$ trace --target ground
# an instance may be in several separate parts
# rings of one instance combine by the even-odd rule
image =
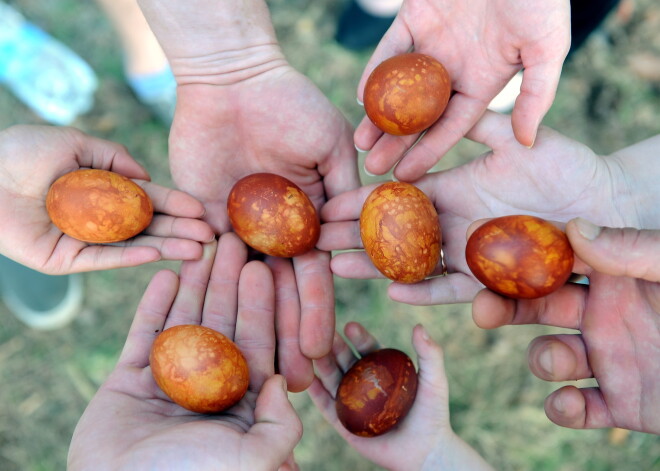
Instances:
[[[531,326],[482,331],[472,324],[469,305],[415,308],[388,301],[382,281],[348,282],[338,279],[336,287],[338,326],[353,319],[362,321],[385,344],[411,352],[409,331],[415,323],[422,322],[445,349],[450,388],[453,428],[500,470],[583,471],[633,471],[659,469],[660,443],[655,436],[611,430],[578,431],[559,428],[548,421],[542,409],[545,396],[557,387],[538,380],[528,371],[525,354],[529,340],[552,329]],[[4,471],[47,471],[64,469],[69,441],[75,424],[96,389],[113,367],[141,295],[152,274],[167,264],[86,274],[85,312],[69,327],[47,334],[26,329],[0,304],[0,469]],[[620,7],[565,66],[556,101],[543,123],[605,154],[658,133],[660,129],[660,8],[655,0],[624,0]],[[92,65],[101,80],[94,109],[74,124],[86,132],[124,144],[148,169],[157,183],[170,185],[167,161],[167,129],[151,117],[132,96],[123,79],[120,47],[106,20],[93,2],[20,0],[13,2],[31,19],[74,48]],[[270,0],[270,6],[280,42],[291,64],[309,76],[355,125],[364,113],[355,100],[355,89],[370,52],[355,53],[339,47],[332,38],[341,3],[328,0]],[[305,393],[291,396],[304,421],[305,433],[295,453],[302,470],[379,470],[347,447],[314,409]],[[0,87],[0,129],[16,123],[37,123],[41,122],[6,90]],[[476,148],[464,142],[444,161],[451,165],[475,156]]]

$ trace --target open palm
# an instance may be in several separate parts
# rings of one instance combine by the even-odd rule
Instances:
[[[355,132],[355,143],[359,148],[370,151],[365,164],[368,170],[375,174],[383,174],[402,158],[395,170],[396,178],[413,182],[431,168],[475,124],[490,102],[502,89],[515,73],[524,67],[524,75],[520,94],[512,114],[514,132],[520,142],[530,147],[533,143],[541,120],[553,102],[562,66],[570,45],[570,3],[566,0],[520,2],[513,0],[483,0],[466,2],[451,0],[406,0],[390,28],[380,42],[366,67],[358,89],[358,98],[362,98],[367,77],[380,62],[394,55],[406,52],[412,47],[415,52],[427,54],[436,58],[447,68],[455,91],[444,114],[412,149],[418,135],[400,137],[384,135],[366,117]]]

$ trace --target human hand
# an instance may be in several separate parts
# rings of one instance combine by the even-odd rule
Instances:
[[[434,342],[422,326],[418,325],[413,329],[412,342],[418,357],[419,369],[419,379],[416,397],[412,407],[402,422],[385,434],[374,437],[360,437],[347,431],[337,417],[335,406],[336,391],[343,375],[358,359],[340,335],[335,334],[332,354],[315,361],[317,376],[308,390],[310,397],[325,418],[348,443],[352,447],[367,459],[390,470],[431,470],[468,469],[472,470],[491,469],[473,449],[453,432],[450,423],[448,387],[444,367],[443,352],[439,345]],[[362,356],[380,348],[377,341],[360,323],[350,322],[345,327],[344,331],[349,341]]]
[[[151,281],[139,305],[124,348],[116,367],[88,405],[74,432],[68,459],[68,469],[165,469],[274,470],[284,463],[292,467],[291,454],[302,433],[301,423],[287,397],[285,379],[275,373],[274,286],[270,270],[262,262],[247,262],[247,248],[233,233],[220,236],[220,241],[206,244],[202,260],[182,263],[180,276],[168,270],[158,272]],[[149,366],[149,352],[158,332],[179,324],[200,324],[219,331],[235,342],[247,360],[250,375],[248,391],[238,404],[217,415],[201,415],[186,410],[172,402],[156,385]]]
[[[487,146],[492,150],[462,166],[427,175],[415,183],[433,202],[438,212],[443,235],[443,251],[449,274],[413,284],[392,283],[387,290],[392,300],[415,305],[425,305],[470,302],[483,285],[475,279],[465,261],[466,232],[472,221],[512,214],[529,214],[554,221],[565,222],[577,216],[588,216],[597,223],[614,226],[640,225],[638,218],[643,212],[632,204],[638,199],[628,186],[626,160],[616,153],[602,158],[585,146],[548,128],[541,127],[535,146],[530,149],[519,144],[512,133],[509,117],[488,111],[468,134],[468,138]],[[375,185],[370,185],[332,199],[322,208],[323,223],[318,247],[324,250],[342,250],[362,248],[359,232],[359,217],[362,205]],[[331,261],[332,271],[338,276],[352,278],[382,278],[363,251],[336,254]]]
[[[372,70],[386,58],[411,50],[432,56],[442,62],[451,77],[454,94],[441,118],[415,143],[419,135],[395,136],[383,134],[366,116],[356,130],[354,138],[357,147],[369,152],[365,162],[366,169],[373,174],[384,174],[397,163],[394,173],[399,180],[415,181],[433,166],[476,123],[491,101],[520,69],[525,68],[521,90],[512,113],[512,125],[517,141],[526,146],[533,146],[541,120],[553,102],[563,63],[570,47],[570,2],[566,0],[523,2],[512,0],[466,2],[451,0],[405,0],[389,31],[383,37],[366,66],[358,88],[358,99],[362,102],[365,83]]]
[[[172,190],[150,182],[148,173],[134,160],[123,146],[87,135],[73,128],[61,128],[41,126],[15,126],[0,132],[0,217],[3,229],[0,235],[0,252],[22,264],[47,274],[61,274],[133,266],[164,259],[198,259],[202,253],[202,242],[207,242],[214,236],[210,227],[200,219],[204,213],[204,206],[194,198],[180,191]],[[110,170],[135,180],[149,195],[154,205],[155,215],[149,227],[141,234],[124,242],[108,245],[89,244],[64,235],[51,221],[46,210],[45,201],[50,186],[58,177],[83,167]]]
[[[528,351],[529,367],[535,375],[547,381],[569,381],[594,378],[599,386],[579,389],[572,385],[565,386],[552,393],[545,401],[546,415],[556,424],[575,429],[613,427],[660,434],[660,292],[660,231],[602,228],[582,219],[573,219],[566,225],[566,233],[578,259],[574,270],[589,277],[589,286],[569,284],[549,296],[534,300],[513,300],[504,298],[488,290],[481,291],[473,301],[473,317],[477,325],[488,329],[511,324],[540,324],[578,330],[578,334],[544,335],[533,340]]]
[[[264,0],[208,2],[169,2],[165,8],[160,1],[141,0],[140,5],[169,58],[178,83],[177,106],[170,136],[170,167],[177,186],[199,198],[208,209],[205,218],[218,234],[230,230],[226,207],[228,194],[236,181],[256,171],[276,173],[293,181],[308,195],[318,210],[327,199],[360,185],[350,124],[310,80],[289,66],[278,45]],[[314,250],[292,260],[294,276],[287,278],[289,286],[277,291],[300,299],[288,298],[289,304],[299,312],[290,331],[296,338],[290,337],[281,344],[291,353],[287,356],[297,363],[324,355],[330,350],[334,328],[334,298],[329,254]],[[305,388],[301,379],[299,388]]]

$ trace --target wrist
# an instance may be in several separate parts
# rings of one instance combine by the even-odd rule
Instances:
[[[478,471],[492,471],[492,467],[468,444],[451,430],[443,439],[438,441],[436,445],[433,449],[427,456],[421,467],[421,471],[461,471],[465,470]]]

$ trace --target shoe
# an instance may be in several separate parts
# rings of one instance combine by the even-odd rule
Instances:
[[[127,82],[138,100],[149,109],[152,114],[167,126],[172,124],[176,103],[176,92],[177,86],[176,81],[169,66],[161,71],[152,74],[136,75],[126,75]]]
[[[38,330],[51,330],[61,328],[67,325],[80,313],[83,303],[83,282],[81,274],[55,276],[43,274],[28,268],[0,255],[0,294],[5,305],[14,316],[29,327]]]
[[[386,17],[376,16],[365,11],[353,0],[349,0],[349,3],[341,15],[338,21],[335,39],[339,44],[348,49],[357,51],[376,46],[387,31],[391,25],[396,15]]]

